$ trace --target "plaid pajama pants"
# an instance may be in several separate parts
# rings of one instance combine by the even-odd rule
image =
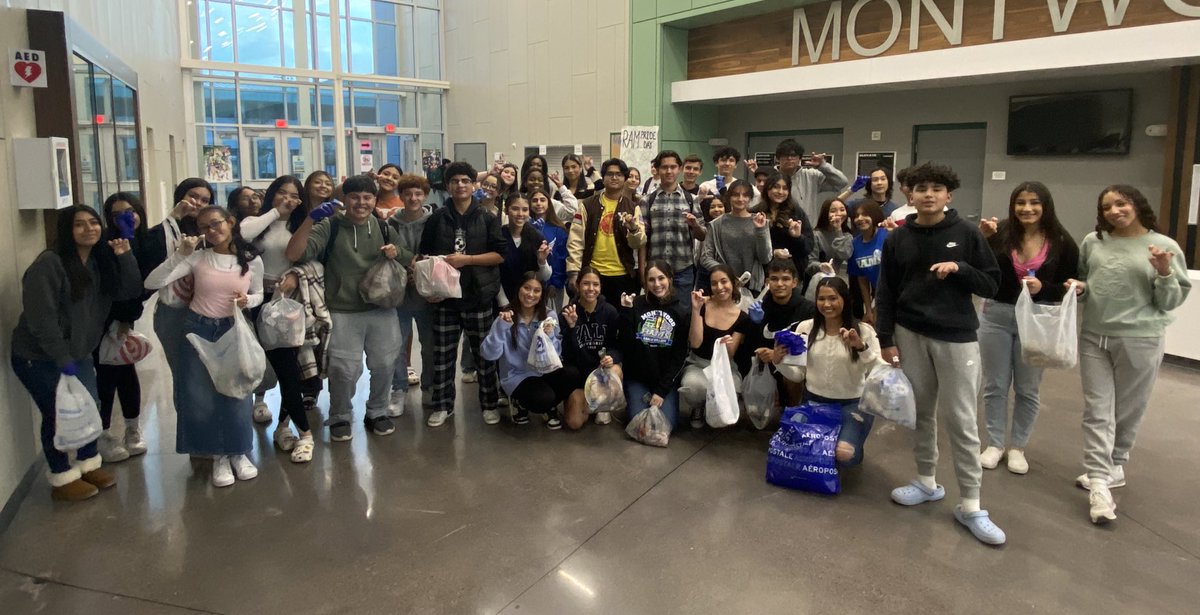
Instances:
[[[477,366],[480,407],[484,411],[498,409],[499,389],[497,364],[493,361],[484,361],[479,355],[481,343],[488,333],[496,316],[491,306],[478,311],[462,311],[457,308],[434,304],[433,309],[433,358],[434,380],[432,399],[433,410],[453,413],[456,399],[456,380],[455,375],[458,344],[461,336],[465,333],[469,352],[475,360]]]

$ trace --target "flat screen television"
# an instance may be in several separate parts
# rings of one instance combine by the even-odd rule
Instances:
[[[1053,94],[1010,96],[1007,153],[1013,156],[1129,155],[1132,130],[1132,90],[1123,89]]]

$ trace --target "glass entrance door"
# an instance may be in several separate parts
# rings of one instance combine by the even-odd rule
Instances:
[[[397,165],[406,173],[421,173],[418,149],[418,134],[376,132],[363,129],[357,129],[354,136],[348,137],[348,151],[354,152],[351,160],[352,172],[363,173],[369,170],[377,170],[384,165],[389,163]]]
[[[277,177],[287,174],[293,175],[302,180],[311,172],[321,168],[320,153],[316,132],[279,130],[266,130],[262,131],[246,131],[247,150],[249,154],[244,175],[250,185],[268,184]]]

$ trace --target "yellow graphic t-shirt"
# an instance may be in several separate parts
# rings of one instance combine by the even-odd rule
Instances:
[[[592,256],[591,266],[602,276],[617,276],[626,275],[625,268],[618,255],[614,232],[615,225],[619,223],[615,215],[618,202],[601,195],[602,210]]]

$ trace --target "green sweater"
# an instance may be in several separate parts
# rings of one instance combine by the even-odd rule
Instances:
[[[1086,236],[1080,247],[1079,278],[1086,283],[1086,292],[1083,296],[1083,330],[1101,335],[1119,337],[1161,337],[1174,318],[1170,312],[1180,306],[1187,297],[1191,284],[1182,251],[1175,241],[1161,233],[1150,232],[1136,237],[1119,237],[1106,233],[1102,241],[1095,232]],[[1156,245],[1160,250],[1173,252],[1170,275],[1159,277],[1150,260],[1150,245]]]
[[[320,260],[324,252],[330,233],[331,224],[340,224],[334,244],[325,263],[325,300],[330,311],[345,313],[363,312],[379,308],[364,301],[359,292],[358,285],[367,271],[380,257],[380,250],[386,243],[380,225],[373,217],[360,225],[354,225],[339,215],[314,225],[309,236],[306,248],[300,262]],[[409,262],[413,256],[410,252],[398,249],[397,259],[401,262]]]

